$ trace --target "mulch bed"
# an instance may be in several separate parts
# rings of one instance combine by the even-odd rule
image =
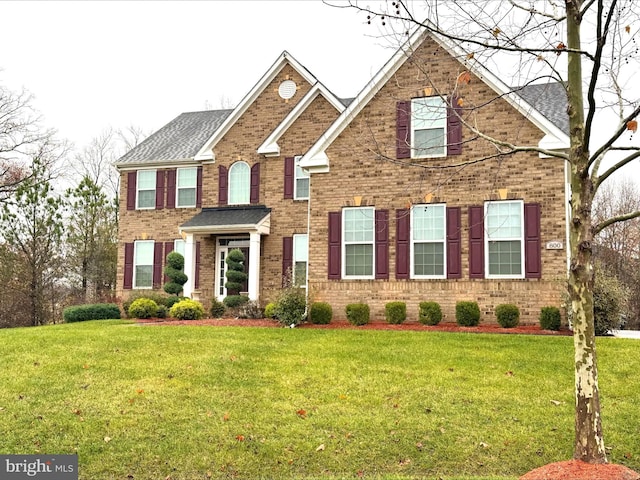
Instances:
[[[570,460],[568,461],[558,462],[546,465],[533,470],[522,476],[518,480],[640,480],[640,474],[622,465],[614,464],[591,464],[576,460]]]

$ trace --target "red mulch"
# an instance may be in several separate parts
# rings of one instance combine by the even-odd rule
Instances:
[[[640,480],[640,475],[627,467],[616,464],[591,464],[576,460],[571,460],[549,464],[535,469],[520,477],[520,480]]]
[[[444,322],[434,326],[423,325],[414,321],[408,321],[399,325],[392,325],[382,321],[374,321],[362,326],[353,326],[345,320],[333,320],[329,325],[316,325],[308,323],[300,325],[295,328],[314,329],[355,329],[362,330],[441,331],[455,332],[478,333],[523,334],[550,335],[571,335],[571,330],[563,329],[559,331],[542,330],[539,325],[522,325],[512,328],[504,328],[497,324],[481,324],[475,327],[461,327],[451,322]],[[138,323],[148,325],[178,325],[233,326],[271,327],[283,328],[277,321],[270,319],[238,319],[234,318],[191,320],[159,319],[151,319],[137,320]]]

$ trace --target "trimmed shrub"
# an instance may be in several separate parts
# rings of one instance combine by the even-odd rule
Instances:
[[[135,316],[129,314],[129,309],[131,304],[136,300],[140,298],[145,298],[153,300],[157,305],[166,304],[167,298],[173,298],[151,290],[135,290],[130,293],[127,299],[123,301],[122,307],[124,312],[128,317],[135,318]],[[171,305],[167,305],[169,307]]]
[[[386,321],[390,324],[399,324],[403,323],[406,319],[406,303],[398,301],[388,302],[385,306],[385,317]]]
[[[542,307],[539,318],[540,324],[541,329],[546,330],[560,330],[561,324],[561,316],[560,309],[556,307],[550,306]]]
[[[497,318],[498,323],[504,328],[513,328],[519,324],[519,310],[517,306],[512,304],[501,304],[495,307],[495,314]]]
[[[479,307],[477,302],[473,301],[460,301],[456,303],[456,321],[458,325],[463,326],[478,326],[480,319],[480,312]]]
[[[271,319],[275,318],[275,312],[276,306],[275,302],[269,302],[265,307],[264,312],[265,318],[271,318]]]
[[[223,304],[228,308],[236,308],[244,304],[249,301],[249,297],[242,295],[227,295],[223,300]]]
[[[421,302],[419,305],[419,322],[426,325],[435,325],[439,324],[442,319],[442,313],[440,305],[436,302]]]
[[[301,323],[305,320],[307,311],[306,298],[306,293],[302,288],[295,286],[291,286],[281,291],[275,303],[275,316],[280,323],[285,326],[297,325]]]
[[[142,319],[154,317],[157,317],[158,311],[158,305],[155,301],[148,298],[138,298],[131,303],[128,313],[129,316],[135,318]]]
[[[353,325],[360,326],[369,323],[370,315],[370,309],[368,305],[363,303],[356,303],[354,304],[348,304],[345,309],[347,320]]]
[[[241,250],[237,249],[232,249],[227,255],[225,261],[228,267],[227,271],[225,274],[227,280],[225,286],[231,296],[234,296],[239,294],[242,288],[242,284],[246,281],[247,275],[244,271],[244,263],[245,257]]]
[[[157,317],[158,318],[162,318],[162,319],[166,318],[169,312],[169,309],[163,304],[159,305],[158,304]]]
[[[181,293],[184,285],[187,281],[188,277],[184,272],[184,258],[179,252],[172,252],[167,255],[165,268],[163,273],[169,278],[168,282],[164,284],[163,288],[165,292],[171,295],[177,295]]]
[[[259,319],[264,318],[264,313],[258,302],[250,300],[244,304],[239,307],[238,317],[244,319]]]
[[[221,302],[214,298],[212,302],[210,310],[210,314],[212,318],[220,318],[224,315],[225,309],[225,305]]]
[[[85,305],[81,305],[68,307],[63,310],[63,318],[66,323],[78,322],[83,321],[105,319],[120,319],[121,315],[119,307],[115,304],[89,304]]]
[[[176,303],[185,298],[186,297],[179,297],[175,295],[171,295],[162,299],[162,304],[168,308],[166,309],[169,309]]]
[[[309,319],[311,323],[316,324],[328,324],[331,322],[333,314],[331,305],[325,302],[315,302],[311,304],[309,312]]]
[[[173,305],[170,310],[170,316],[180,320],[197,320],[203,318],[204,314],[204,309],[201,303],[197,301],[189,299],[184,299]]]

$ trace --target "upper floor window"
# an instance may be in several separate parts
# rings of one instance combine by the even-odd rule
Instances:
[[[375,223],[373,207],[358,207],[356,208],[345,208],[343,211],[343,263],[343,278],[374,278],[374,251],[375,233],[374,229]]]
[[[194,168],[181,168],[177,169],[176,194],[176,207],[196,207],[197,181],[197,168],[193,167]]]
[[[488,265],[487,278],[503,277],[512,278],[524,278],[524,224],[523,201],[496,201],[485,203],[485,245],[486,265]]]
[[[447,128],[447,107],[445,102],[442,97],[438,96],[411,99],[411,134],[412,158],[435,157],[441,157],[446,155],[447,137],[446,126]]]
[[[143,241],[134,241],[134,257],[133,280],[133,288],[152,288],[153,280],[154,248],[155,244],[153,240],[147,240]]]
[[[151,209],[155,208],[156,200],[156,170],[141,170],[137,172],[137,179],[136,183],[137,187],[136,198],[136,209]]]
[[[411,278],[445,278],[446,274],[445,268],[446,262],[445,254],[446,230],[446,208],[444,204],[414,205],[411,210]]]
[[[309,199],[309,189],[310,177],[309,173],[301,168],[299,164],[302,156],[296,156],[295,159],[295,186],[294,199]]]
[[[306,286],[308,255],[308,234],[297,234],[293,236],[293,281],[294,285],[302,287]]]
[[[250,204],[250,168],[248,164],[244,162],[236,162],[229,168],[229,181],[228,204],[233,205],[246,204]]]

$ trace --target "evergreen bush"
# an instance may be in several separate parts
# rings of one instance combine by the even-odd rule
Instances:
[[[541,329],[546,330],[560,330],[561,324],[561,315],[559,307],[548,306],[543,308],[542,306],[539,319]]]
[[[480,312],[479,307],[477,302],[473,301],[460,301],[456,303],[456,321],[458,325],[463,326],[478,326],[480,319]]]
[[[419,322],[426,325],[435,325],[439,324],[442,319],[442,313],[440,305],[436,302],[427,301],[429,302],[421,302],[419,305]]]
[[[184,299],[173,305],[170,310],[170,316],[180,320],[197,320],[204,317],[204,309],[201,303],[197,301],[189,299]]]
[[[370,309],[368,304],[360,303],[353,304],[348,304],[345,309],[347,320],[353,325],[359,326],[364,325],[369,323],[370,317]]]
[[[517,306],[512,304],[501,304],[495,307],[495,314],[497,318],[498,323],[504,328],[513,328],[519,324],[519,316],[520,312]]]
[[[274,311],[275,317],[283,326],[294,326],[300,324],[305,320],[307,311],[306,296],[305,290],[297,286],[290,286],[281,291],[275,303],[275,307]]]
[[[275,318],[276,303],[274,302],[269,302],[265,307],[264,312],[265,318],[271,318],[271,319]]]
[[[224,315],[225,311],[225,305],[221,302],[215,298],[213,298],[211,304],[210,313],[212,318],[220,318]]]
[[[143,319],[154,317],[157,317],[158,311],[158,305],[155,301],[148,298],[138,298],[131,303],[128,313],[129,316],[134,318]]]
[[[233,309],[239,307],[249,301],[249,297],[242,295],[227,295],[223,300],[223,304],[225,307]]]
[[[324,302],[315,302],[311,304],[309,314],[309,318],[311,323],[316,324],[328,324],[331,322],[333,314],[331,304]]]
[[[237,249],[232,249],[227,255],[225,261],[228,267],[225,275],[227,280],[224,287],[228,290],[228,295],[233,296],[237,295],[241,292],[243,283],[247,280],[247,275],[244,271],[244,263],[245,257],[241,250]]]
[[[398,301],[394,301],[392,302],[388,302],[385,306],[385,317],[386,321],[390,324],[399,324],[403,323],[406,319],[406,303]]]
[[[63,312],[63,318],[66,323],[78,322],[83,321],[105,319],[117,319],[121,318],[121,313],[119,307],[115,304],[89,304],[85,305],[78,305],[65,308]]]
[[[183,291],[183,287],[188,278],[184,271],[184,257],[179,253],[174,251],[168,254],[166,260],[166,265],[164,269],[164,273],[170,280],[166,283],[165,283],[163,288],[165,292],[171,295],[178,295]]]

